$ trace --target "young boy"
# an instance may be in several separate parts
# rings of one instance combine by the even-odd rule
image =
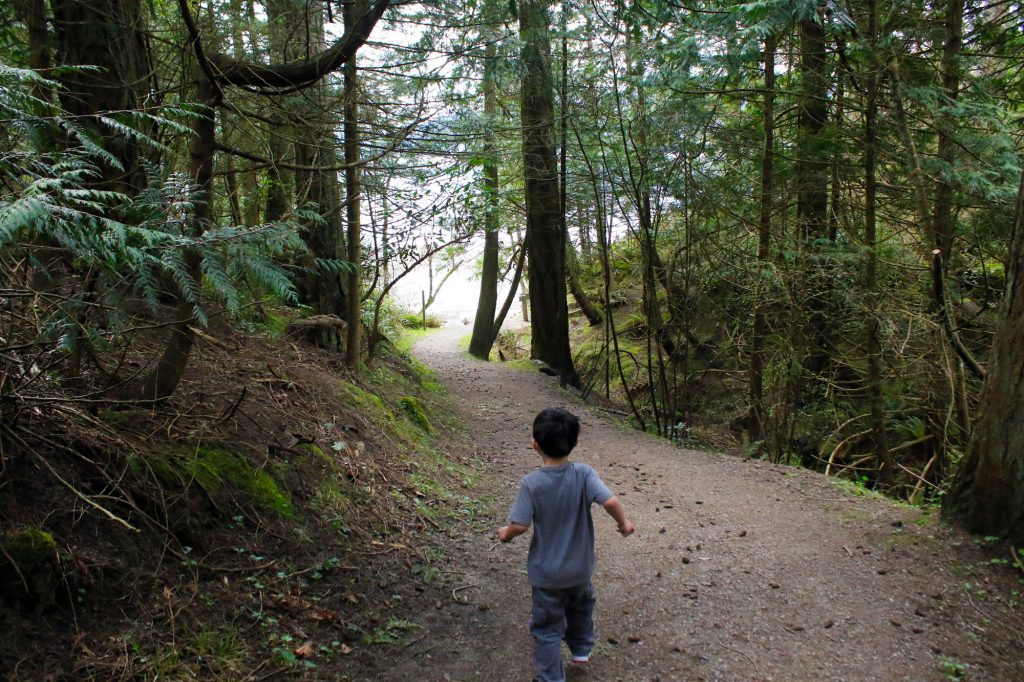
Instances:
[[[532,590],[532,613],[530,629],[534,639],[534,660],[538,673],[535,682],[563,682],[566,676],[561,656],[561,640],[566,640],[574,662],[582,664],[589,660],[595,642],[592,615],[595,602],[591,581],[595,560],[593,522],[589,507],[596,502],[616,521],[619,533],[624,537],[633,533],[635,528],[625,515],[623,506],[589,465],[567,461],[577,442],[580,426],[577,418],[565,410],[549,407],[538,414],[533,425],[533,447],[541,456],[544,466],[523,477],[517,497],[508,516],[509,524],[498,529],[498,540],[506,542],[534,527],[528,557],[528,577]]]

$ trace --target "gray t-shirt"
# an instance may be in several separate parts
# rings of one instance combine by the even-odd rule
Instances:
[[[518,495],[508,516],[510,522],[526,526],[534,525],[528,558],[528,579],[532,586],[554,589],[570,587],[586,583],[590,579],[595,563],[593,522],[590,511],[591,503],[603,505],[613,495],[593,468],[583,463],[568,462],[561,465],[541,468],[526,475],[521,481]]]

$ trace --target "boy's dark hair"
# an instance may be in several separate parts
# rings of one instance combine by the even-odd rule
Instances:
[[[548,408],[541,411],[536,417],[533,424],[533,436],[542,452],[550,457],[559,458],[568,456],[577,443],[580,427],[578,418],[566,410],[558,408]]]

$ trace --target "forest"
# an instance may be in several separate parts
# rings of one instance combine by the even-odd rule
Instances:
[[[476,317],[464,320],[468,354],[485,363],[537,367],[583,403],[594,402],[629,426],[686,449],[722,451],[767,466],[797,467],[944,519],[1002,549],[994,562],[1019,576],[1024,565],[1024,210],[1024,13],[1018,0],[560,0],[337,0],[14,0],[0,4],[0,599],[11,634],[0,642],[0,666],[17,679],[259,678],[250,652],[214,670],[186,661],[177,642],[180,586],[138,598],[140,584],[220,578],[278,582],[275,601],[313,573],[341,581],[378,559],[400,574],[409,534],[446,528],[445,503],[476,510],[464,497],[478,466],[445,453],[444,441],[460,428],[444,400],[469,400],[408,355],[410,344],[429,335],[429,306],[451,275],[471,276]],[[67,612],[99,619],[128,594],[139,601],[129,620],[152,606],[167,628],[156,644],[135,639],[122,660],[69,647],[61,663],[26,662],[18,648],[67,631]],[[416,625],[375,612],[316,655],[346,658],[356,642],[393,644]],[[270,668],[310,672],[316,658],[295,633],[269,635]],[[430,283],[420,306],[409,310],[394,291],[428,267]],[[265,557],[294,551],[308,563],[284,568]],[[323,606],[318,625],[347,619]],[[505,324],[522,305],[528,325]],[[215,599],[197,587],[188,605]],[[352,606],[373,599],[351,586]],[[438,570],[420,556],[417,577]]]

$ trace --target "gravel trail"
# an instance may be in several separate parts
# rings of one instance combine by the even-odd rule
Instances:
[[[465,444],[454,444],[483,463],[484,473],[472,494],[493,510],[493,519],[477,519],[473,529],[447,531],[445,573],[451,582],[450,597],[424,607],[418,639],[381,664],[378,680],[530,680],[532,673],[527,622],[530,602],[524,567],[529,536],[498,546],[492,532],[503,520],[520,477],[540,463],[529,446],[532,417],[545,406],[561,406],[579,415],[583,426],[579,445],[571,459],[591,463],[619,496],[638,530],[632,538],[619,538],[611,519],[596,509],[598,565],[596,573],[598,646],[589,667],[571,674],[570,680],[1024,680],[1024,630],[1019,602],[1020,576],[1008,567],[991,565],[973,538],[945,527],[917,509],[841,490],[814,472],[680,448],[620,425],[621,416],[581,403],[576,392],[560,390],[555,380],[542,374],[474,360],[456,348],[468,328],[443,330],[420,341],[413,353],[438,374],[468,430]]]

